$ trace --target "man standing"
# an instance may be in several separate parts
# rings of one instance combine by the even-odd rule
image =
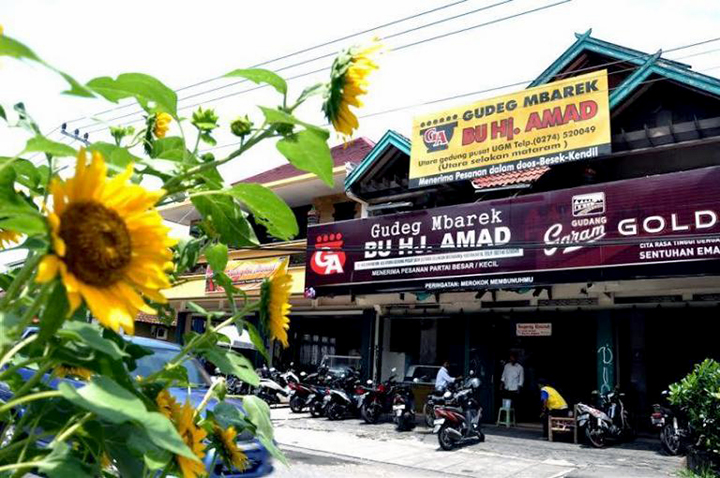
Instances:
[[[524,369],[517,361],[517,355],[512,351],[509,356],[509,361],[505,364],[502,375],[500,386],[504,397],[511,399],[515,403],[524,384]]]
[[[542,409],[541,418],[543,426],[543,437],[548,438],[549,420],[550,416],[562,417],[563,416],[568,416],[568,407],[567,403],[557,390],[549,385],[547,380],[543,379],[539,379],[538,382],[541,392],[541,397]]]
[[[459,377],[451,377],[448,370],[450,366],[449,360],[445,360],[437,374],[435,384],[435,389],[438,391],[444,391],[448,384],[454,383]]]

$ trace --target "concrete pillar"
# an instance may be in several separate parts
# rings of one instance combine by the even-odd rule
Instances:
[[[597,347],[597,390],[602,393],[612,390],[615,386],[616,349],[614,341],[614,337],[612,323],[612,318],[609,311],[602,311],[598,314],[597,323],[596,345]]]

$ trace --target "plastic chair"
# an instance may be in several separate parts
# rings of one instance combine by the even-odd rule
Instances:
[[[504,425],[507,427],[516,426],[516,422],[515,411],[512,405],[512,401],[509,399],[503,399],[503,405],[498,411],[498,415],[496,423],[496,426]]]

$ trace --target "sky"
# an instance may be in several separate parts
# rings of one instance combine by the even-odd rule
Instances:
[[[225,78],[209,81],[235,69],[254,66],[307,48],[312,50],[262,65],[288,78],[331,66],[332,57],[311,61],[376,36],[384,37],[388,52],[380,59],[380,69],[371,78],[370,90],[359,113],[361,125],[357,134],[377,141],[389,128],[409,136],[413,117],[522,89],[576,40],[574,34],[591,28],[594,37],[647,52],[678,47],[720,36],[720,3],[716,0],[572,0],[532,13],[525,13],[563,0],[441,0],[334,2],[317,0],[260,2],[241,1],[125,0],[118,2],[79,0],[1,0],[0,21],[6,34],[24,42],[46,61],[84,82],[99,76],[115,76],[126,71],[151,74],[178,91],[180,113],[189,117],[198,102],[215,109],[225,126],[216,136],[220,147],[211,151],[219,157],[230,154],[234,141],[227,124],[240,114],[260,118],[257,105],[276,106],[279,98],[269,87],[246,92],[255,85]],[[0,103],[7,109],[21,100],[49,138],[80,146],[59,133],[62,122],[97,141],[110,141],[104,124],[142,124],[142,113],[137,105],[113,104],[101,99],[84,99],[60,95],[66,85],[61,78],[36,65],[0,57]],[[221,171],[229,184],[286,162],[270,142],[227,164]],[[666,57],[690,63],[695,70],[720,76],[720,40],[670,53]],[[0,124],[0,155],[11,156],[22,150],[28,135]],[[328,77],[328,69],[289,81],[291,98],[304,88]],[[298,116],[307,121],[325,125],[318,99],[298,110]],[[516,85],[429,105],[422,103],[511,84]],[[313,49],[318,45],[370,29],[366,33]],[[415,15],[412,19],[378,29],[374,27]],[[342,142],[333,135],[331,145]]]

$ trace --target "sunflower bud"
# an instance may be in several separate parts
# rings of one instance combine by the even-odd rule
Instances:
[[[252,131],[253,125],[252,121],[247,116],[243,117],[239,117],[232,122],[230,127],[232,134],[241,138],[247,135]]]
[[[208,109],[204,110],[200,107],[192,114],[192,123],[196,128],[202,132],[209,132],[213,130],[218,127],[218,122],[219,118],[213,109]]]
[[[172,120],[172,117],[167,113],[162,112],[155,115],[155,118],[153,131],[154,135],[158,138],[164,138],[166,134],[169,129],[169,124]]]

